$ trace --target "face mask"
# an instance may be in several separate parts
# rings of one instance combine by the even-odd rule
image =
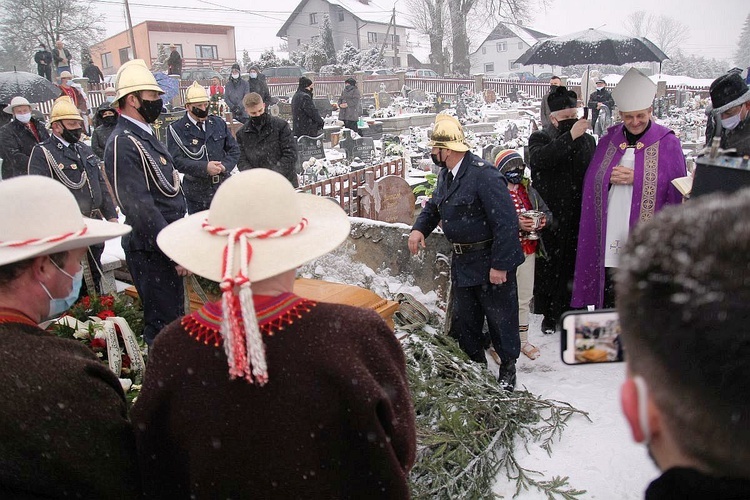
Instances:
[[[442,168],[447,168],[447,164],[444,160],[440,160],[437,154],[431,154],[431,158],[434,164]]]
[[[49,318],[57,317],[70,308],[77,300],[81,290],[83,275],[83,269],[81,268],[76,274],[72,276],[58,266],[55,262],[50,259],[53,264],[59,271],[72,280],[72,288],[70,293],[64,298],[53,298],[47,287],[43,283],[39,282],[42,287],[50,299]]]
[[[206,118],[208,115],[208,110],[206,109],[201,109],[197,107],[193,107],[192,106],[191,111],[196,117],[203,119],[201,118]]]
[[[514,170],[503,173],[507,181],[512,184],[521,184],[523,177],[523,172],[520,170]]]
[[[107,103],[110,103],[114,102],[115,98],[115,96],[106,96],[105,100],[106,100]]]
[[[558,86],[553,85],[550,85],[549,92],[550,93],[554,92],[557,87]]]
[[[741,119],[741,112],[729,118],[725,119],[721,119],[722,127],[727,130],[732,130],[738,126],[742,120]]]
[[[233,72],[232,74],[231,72],[231,77],[234,79],[238,79],[240,75],[239,73]]]
[[[147,123],[154,123],[161,113],[163,105],[162,99],[159,99],[152,101],[140,99],[141,105],[136,109],[141,115]]]
[[[577,119],[573,118],[574,119],[570,119],[562,120],[558,121],[557,128],[560,133],[562,133],[569,132],[572,128],[574,124],[578,121]]]
[[[19,114],[15,115],[15,119],[20,122],[26,124],[30,122],[31,116],[32,116],[30,112],[28,113]]]
[[[102,119],[102,123],[109,126],[114,125],[117,123],[117,116],[108,116],[103,118]]]
[[[250,78],[254,78],[253,79],[257,78],[257,73],[255,72],[250,72],[249,74]]]
[[[250,120],[253,125],[258,126],[262,125],[265,120],[266,115],[265,112],[264,113],[258,116],[254,116],[250,117]]]
[[[61,136],[62,139],[71,144],[75,144],[79,141],[82,133],[82,128],[74,129],[69,129],[63,126],[63,130]]]
[[[62,85],[68,87],[70,86],[70,82],[66,80],[62,82]]]

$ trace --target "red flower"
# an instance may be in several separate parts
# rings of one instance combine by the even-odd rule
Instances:
[[[131,364],[131,360],[129,356],[125,354],[123,354],[122,357],[122,368],[130,368]]]
[[[106,349],[106,340],[103,338],[93,338],[90,345],[91,349],[96,350],[102,350]]]
[[[114,305],[114,297],[107,295],[105,296],[101,296],[100,299],[101,306],[109,309],[112,309]]]
[[[81,299],[81,304],[82,304],[84,308],[88,309],[89,308],[91,304],[91,300],[89,296],[86,296]]]
[[[107,319],[107,318],[115,316],[114,312],[110,310],[103,310],[97,314],[98,317],[103,320]]]

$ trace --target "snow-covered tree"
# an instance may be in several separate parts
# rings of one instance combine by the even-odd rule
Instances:
[[[734,56],[734,61],[737,66],[743,68],[750,67],[750,14],[748,14],[743,27]]]
[[[336,57],[336,52],[330,20],[329,16],[327,14],[323,16],[323,22],[320,31],[320,36],[322,44],[322,47],[327,57],[327,64],[334,64],[337,62]]]
[[[248,70],[250,65],[252,64],[252,61],[246,48],[245,50],[244,48],[242,56],[241,67],[245,69],[246,70]]]
[[[151,69],[155,72],[167,72],[168,67],[167,62],[169,56],[168,45],[166,44],[159,44],[158,47],[157,58],[152,65]]]
[[[306,46],[305,50],[293,51],[289,53],[289,57],[290,65],[294,65],[306,68],[307,70],[307,66],[305,64],[305,60]]]
[[[315,39],[309,46],[305,54],[305,68],[310,71],[318,72],[322,66],[326,65],[328,61],[328,58],[320,40]]]
[[[263,51],[257,64],[260,68],[262,70],[268,67],[276,67],[282,65],[281,60],[276,55],[272,49],[268,49]]]
[[[385,64],[385,58],[382,56],[378,47],[373,47],[363,50],[360,54],[359,65],[361,69],[372,69],[384,66]]]
[[[361,69],[360,64],[360,51],[353,45],[351,41],[347,40],[341,50],[337,54],[338,65],[341,66],[341,74],[348,74],[350,75]]]

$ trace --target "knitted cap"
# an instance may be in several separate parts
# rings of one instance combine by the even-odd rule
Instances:
[[[496,168],[503,173],[509,171],[525,167],[525,164],[523,159],[517,151],[510,149],[500,151],[496,156],[494,163]]]

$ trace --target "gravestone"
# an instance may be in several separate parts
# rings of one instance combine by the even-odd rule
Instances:
[[[362,193],[360,205],[363,217],[390,223],[400,222],[406,224],[412,224],[416,198],[411,188],[406,180],[399,176],[391,175],[383,177],[377,181],[373,181],[375,174],[367,171],[365,184],[360,189]]]
[[[425,91],[421,89],[413,89],[408,94],[408,98],[410,102],[427,102],[427,96]]]
[[[376,109],[376,102],[374,97],[365,97],[363,96],[360,101],[362,108],[363,112],[363,116],[370,116],[370,113]],[[382,103],[379,105],[382,106]]]
[[[155,135],[162,144],[166,145],[166,135],[168,126],[182,118],[186,112],[185,108],[171,112],[160,114],[158,119],[154,122],[152,126]]]
[[[297,148],[298,152],[297,161],[297,171],[300,172],[302,167],[302,163],[309,160],[312,157],[318,159],[325,159],[325,152],[323,146],[323,134],[316,137],[312,137],[304,135],[299,137],[297,140]]]
[[[505,130],[504,135],[504,141],[507,142],[517,138],[518,134],[518,128],[516,124],[515,123],[511,123]]]
[[[333,108],[330,100],[326,97],[313,97],[313,104],[320,114],[321,117],[325,117],[332,114]]]
[[[378,93],[378,98],[379,106],[382,107],[387,107],[391,104],[392,100],[392,98],[389,93],[382,91]]]
[[[345,150],[347,159],[352,160],[358,157],[362,162],[371,163],[374,156],[374,140],[370,137],[361,137],[357,139],[352,139],[350,136],[341,140],[340,143],[341,147]]]
[[[485,145],[482,151],[482,158],[490,163],[494,165],[494,157],[492,156],[492,152],[495,147],[495,145],[494,144]]]
[[[434,111],[437,115],[438,114],[445,109],[449,107],[450,107],[448,103],[445,102],[445,99],[443,95],[439,92],[436,93],[436,94],[434,106]]]
[[[292,120],[292,113],[291,102],[280,101],[277,103],[278,107],[279,113],[278,117],[283,119],[289,122]]]
[[[485,89],[484,92],[484,99],[485,103],[490,104],[496,102],[497,99],[495,91],[492,89]]]

